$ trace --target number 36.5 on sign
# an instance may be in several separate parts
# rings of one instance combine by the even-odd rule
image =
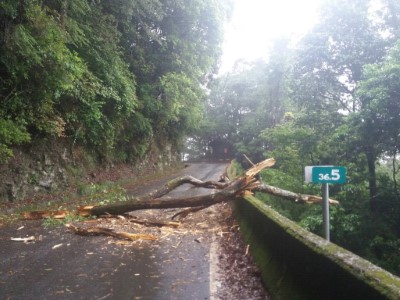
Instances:
[[[307,166],[305,169],[305,176],[306,182],[319,183],[331,183],[342,184],[346,182],[346,168],[341,166]]]

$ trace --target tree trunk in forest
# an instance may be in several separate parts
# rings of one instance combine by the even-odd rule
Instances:
[[[377,210],[378,202],[377,194],[376,173],[376,157],[375,152],[372,145],[368,145],[365,154],[367,159],[368,171],[369,192],[370,196],[370,208],[373,212]]]

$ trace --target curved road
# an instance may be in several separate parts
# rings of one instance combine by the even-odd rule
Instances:
[[[19,223],[7,228],[0,229],[0,299],[165,299],[210,299],[210,242],[200,242],[192,235],[175,235],[150,243],[137,244],[133,247],[125,247],[111,243],[108,237],[84,237],[67,233],[64,227],[46,229],[37,220]],[[200,163],[191,165],[175,176],[188,174],[203,180],[218,180],[227,164]],[[189,185],[185,185],[173,192],[182,194],[210,192],[209,190],[193,188]],[[32,243],[11,242],[10,237],[26,237],[34,235],[37,241]],[[147,192],[143,188],[140,192]]]

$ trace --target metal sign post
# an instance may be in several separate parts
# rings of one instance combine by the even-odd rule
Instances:
[[[323,205],[323,219],[324,235],[326,240],[329,241],[330,241],[330,229],[329,210],[329,183],[323,183],[322,185]]]
[[[324,235],[326,240],[330,241],[330,235],[329,212],[329,183],[338,184],[342,184],[346,182],[346,168],[339,166],[305,166],[305,178],[306,182],[318,183],[322,183],[323,207],[323,221]]]

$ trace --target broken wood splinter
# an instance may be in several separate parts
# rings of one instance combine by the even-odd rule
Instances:
[[[20,237],[16,238],[11,237],[10,240],[13,241],[22,242],[27,243],[35,241],[36,238],[33,236],[29,236],[31,237],[18,238]]]

